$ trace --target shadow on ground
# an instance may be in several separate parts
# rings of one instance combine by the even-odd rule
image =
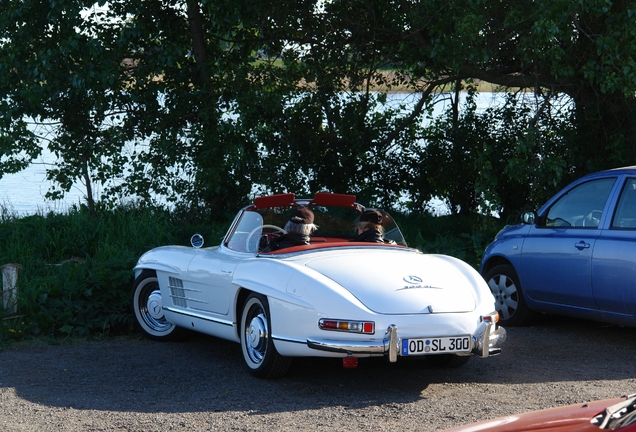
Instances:
[[[402,358],[392,364],[380,359],[361,359],[357,369],[343,369],[340,359],[296,359],[288,376],[278,380],[258,380],[243,370],[240,348],[237,344],[201,335],[192,335],[184,342],[161,343],[139,338],[114,338],[106,341],[52,346],[18,346],[0,351],[0,391],[13,389],[19,397],[38,404],[79,409],[149,412],[209,412],[235,410],[265,413],[311,409],[334,406],[361,407],[410,402],[421,398],[431,384],[446,383],[527,384],[587,380],[621,380],[636,377],[636,365],[633,361],[636,344],[635,329],[546,315],[532,326],[508,329],[508,339],[501,355],[486,359],[474,358],[458,369],[438,369],[420,358]]]

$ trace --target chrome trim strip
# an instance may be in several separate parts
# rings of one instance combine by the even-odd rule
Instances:
[[[174,313],[187,316],[219,324],[227,326],[234,327],[235,323],[231,321],[219,319],[188,311],[188,312],[182,310],[164,306],[163,309],[164,310]]]
[[[342,353],[361,354],[383,354],[389,350],[383,344],[381,345],[376,341],[370,341],[364,342],[325,340],[311,339],[307,339],[307,344],[309,348],[325,351]]]
[[[168,288],[173,289],[186,291],[193,292],[202,292],[202,290],[187,288],[182,286],[170,285],[169,283]]]
[[[397,327],[392,324],[388,328],[382,341],[342,341],[327,339],[307,339],[307,346],[313,349],[325,351],[349,354],[373,354],[388,355],[390,362],[397,362],[398,348]]]
[[[197,303],[208,304],[209,302],[192,298],[183,296],[181,296],[170,294],[169,297],[171,298],[175,298]]]
[[[283,342],[294,343],[306,345],[308,341],[300,339],[294,339],[273,335],[270,337],[274,340],[277,340]]]

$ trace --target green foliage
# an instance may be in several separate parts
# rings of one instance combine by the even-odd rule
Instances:
[[[505,221],[517,217],[521,211],[538,208],[556,189],[566,174],[577,163],[570,153],[568,142],[564,137],[571,128],[571,106],[566,102],[558,107],[556,98],[544,101],[546,105],[533,109],[522,100],[528,96],[524,93],[499,95],[505,101],[482,110],[478,110],[475,93],[469,91],[462,106],[457,96],[445,113],[434,119],[423,135],[423,144],[412,148],[406,153],[405,164],[413,173],[407,188],[412,199],[408,206],[415,210],[424,211],[430,200],[436,196],[444,198],[453,214],[497,214]]]
[[[132,324],[128,303],[132,280],[132,268],[141,254],[153,247],[166,244],[188,244],[190,236],[195,232],[202,232],[212,244],[221,237],[227,227],[220,224],[210,225],[202,221],[184,221],[162,210],[130,206],[113,210],[99,210],[92,216],[87,208],[73,208],[66,214],[33,215],[22,218],[5,217],[0,223],[0,263],[20,263],[18,284],[18,317],[5,316],[1,314],[0,339],[17,339],[34,335],[45,336],[101,337],[129,331]]]
[[[91,260],[83,261],[72,261],[48,266],[40,276],[31,278],[27,275],[23,278],[24,294],[21,299],[21,312],[30,317],[31,330],[34,334],[53,335],[59,334],[85,337],[93,333],[107,334],[111,331],[120,331],[127,325],[130,318],[127,308],[127,288],[131,284],[130,269],[134,264],[134,260],[122,260],[98,264]],[[28,272],[34,268],[24,268]]]
[[[496,234],[505,225],[501,219],[476,214],[465,216],[456,215],[434,216],[425,213],[393,214],[398,223],[408,245],[418,249],[425,253],[435,253],[449,255],[460,259],[479,269],[482,254],[486,247],[492,240]]]

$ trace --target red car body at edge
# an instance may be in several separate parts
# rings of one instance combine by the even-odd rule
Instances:
[[[624,397],[577,404],[508,416],[449,429],[444,432],[477,432],[482,431],[499,432],[543,431],[550,432],[600,432],[608,430],[618,432],[636,432],[636,394]]]

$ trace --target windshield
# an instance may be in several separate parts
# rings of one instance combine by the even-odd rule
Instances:
[[[233,231],[226,237],[225,246],[233,250],[243,252],[256,253],[258,250],[258,242],[260,238],[263,225],[263,219],[259,213],[243,211]]]

